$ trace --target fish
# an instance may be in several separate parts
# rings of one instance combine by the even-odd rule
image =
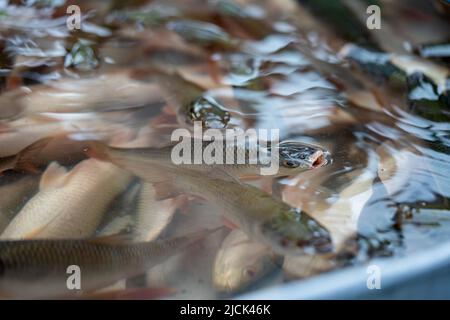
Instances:
[[[182,169],[186,169],[203,172],[212,172],[216,170],[221,170],[234,177],[257,177],[261,176],[261,169],[265,168],[269,168],[271,164],[262,160],[270,158],[271,154],[275,149],[274,159],[278,161],[279,170],[271,175],[273,177],[279,177],[295,175],[308,170],[315,169],[326,166],[331,162],[331,155],[326,149],[314,145],[296,141],[283,141],[279,143],[265,147],[259,144],[247,144],[237,143],[229,145],[226,141],[208,141],[195,137],[191,137],[183,136],[181,143],[159,148],[139,148],[127,149],[126,153],[130,154],[135,153],[145,157],[148,164],[162,165],[166,167],[168,165],[173,165],[173,156],[178,156],[182,144],[192,151],[193,156],[188,159],[191,163],[182,163],[175,165]],[[203,159],[203,155],[213,148],[222,149],[222,158],[217,159],[223,164],[212,163],[208,164],[203,163],[199,164],[194,163],[195,159]],[[97,155],[101,157],[102,143],[91,142],[87,153],[99,151]],[[228,164],[227,154],[232,155],[232,164]],[[124,149],[115,148],[110,150],[119,152]],[[239,164],[240,159],[243,159],[244,164]]]
[[[202,230],[190,234],[166,240],[151,242],[127,242],[120,237],[114,236],[90,239],[52,239],[30,240],[12,240],[0,241],[0,296],[8,298],[50,298],[82,295],[104,287],[120,280],[138,275],[201,240],[214,231],[208,230]],[[75,275],[76,270],[80,272],[79,289],[69,289],[71,275]]]
[[[31,175],[27,175],[1,185],[0,188],[0,235],[20,209],[20,205],[24,203],[24,200],[31,196],[37,189],[39,180],[37,176]],[[6,179],[3,176],[2,179]]]
[[[260,243],[253,241],[241,230],[235,229],[230,232],[223,242],[221,247],[216,255],[213,268],[213,285],[219,292],[230,293],[234,293],[242,290],[253,284],[276,269],[282,262],[283,258],[271,251],[269,247]]]
[[[68,172],[65,168],[55,162],[51,163],[41,177],[38,193],[30,199],[1,234],[0,239],[64,238],[79,238],[91,236],[98,226],[109,204],[131,181],[131,175],[111,164],[94,159],[89,159],[81,162]]]
[[[138,81],[131,78],[127,72],[118,72],[114,73],[108,73],[98,77],[81,79],[61,79],[51,85],[35,85],[28,88],[20,88],[0,97],[0,119],[12,119],[42,113],[70,113],[94,111],[103,111],[120,110],[145,106],[159,103],[164,100],[160,93],[159,86],[153,83]]]
[[[100,157],[105,161],[110,161],[116,165],[140,177],[147,182],[155,183],[157,189],[164,190],[161,194],[166,193],[173,196],[173,192],[185,193],[204,198],[219,210],[223,210],[226,218],[245,232],[254,240],[258,240],[268,245],[277,253],[298,255],[332,251],[332,246],[330,236],[327,230],[315,220],[305,213],[275,198],[256,187],[243,183],[232,176],[218,170],[213,169],[205,172],[179,168],[170,162],[158,165],[150,154],[141,149],[125,149],[109,148],[103,144],[92,142],[87,152],[92,156]]]

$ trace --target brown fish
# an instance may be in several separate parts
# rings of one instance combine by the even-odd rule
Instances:
[[[168,240],[153,242],[127,243],[119,242],[113,237],[109,237],[87,240],[9,240],[0,242],[0,296],[8,298],[52,298],[86,294],[116,282],[121,279],[135,276],[164,261],[171,256],[185,249],[208,235],[212,231],[201,231],[194,233]],[[79,271],[79,284],[75,277]]]

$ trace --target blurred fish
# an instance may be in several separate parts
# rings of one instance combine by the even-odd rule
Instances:
[[[254,283],[275,269],[281,264],[282,258],[271,251],[269,247],[258,242],[253,241],[243,232],[239,230],[233,230],[226,238],[223,243],[216,256],[213,268],[213,283],[216,289],[221,292],[232,293],[242,290]]]
[[[42,176],[40,183],[40,191],[31,199],[27,203],[11,222],[0,237],[2,239],[62,238],[77,238],[91,236],[98,226],[107,207],[114,197],[127,186],[131,179],[129,174],[109,163],[91,159],[78,163],[70,172],[56,163],[51,163]]]
[[[83,150],[85,150],[87,146],[86,142],[71,139],[65,135],[61,135],[44,138],[33,143],[15,155],[0,159],[0,172],[8,170],[14,170],[35,171],[42,167],[47,166],[50,162],[55,161],[63,165],[68,165],[76,163],[86,158]]]
[[[239,45],[239,41],[230,36],[226,31],[214,24],[190,20],[179,20],[167,22],[167,28],[177,33],[187,41],[196,43],[205,47],[214,47],[224,49],[232,49]]]
[[[165,99],[160,95],[160,90],[158,85],[154,83],[144,82],[133,79],[125,72],[117,72],[93,78],[75,79],[65,79],[59,80],[51,85],[38,85],[32,86],[28,89],[18,89],[0,97],[1,102],[0,107],[0,119],[8,119],[20,116],[49,112],[59,113],[78,112],[119,110],[146,106],[160,103]]]
[[[33,194],[37,189],[39,180],[37,176],[25,176],[13,181],[8,181],[7,183],[0,185],[0,235],[14,217],[17,212],[20,208],[19,205],[25,202],[23,201]],[[2,179],[6,179],[3,176]]]
[[[18,153],[34,143],[44,138],[52,136],[62,135],[65,131],[64,125],[62,123],[54,121],[42,121],[35,119],[25,117],[15,121],[8,122],[5,129],[1,131],[0,138],[0,163],[0,167],[11,167],[14,163],[14,158]],[[9,157],[9,164],[5,165],[7,159],[2,159]]]
[[[277,253],[306,254],[317,252],[327,252],[332,250],[331,241],[327,230],[305,213],[293,208],[281,201],[274,199],[270,195],[255,187],[242,183],[231,176],[217,169],[212,169],[203,172],[179,168],[169,161],[163,164],[154,160],[150,154],[145,152],[145,149],[123,149],[109,148],[102,144],[93,142],[90,148],[91,155],[107,160],[131,172],[149,182],[160,183],[157,187],[173,193],[187,193],[207,199],[211,204],[222,210],[229,220],[249,235],[252,239],[259,240],[268,245]]]
[[[1,267],[0,280],[0,296],[8,298],[49,298],[81,295],[106,286],[124,278],[135,276],[164,261],[171,256],[183,250],[207,236],[213,231],[201,231],[172,239],[155,242],[130,243],[122,242],[114,236],[87,240],[29,240],[19,241],[9,240],[0,242],[0,262]],[[70,274],[68,266],[77,266],[80,271],[80,290],[69,290],[68,286]]]

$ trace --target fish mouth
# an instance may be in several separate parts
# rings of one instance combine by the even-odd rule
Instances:
[[[315,238],[315,239],[311,241],[310,245],[314,248],[317,253],[328,253],[332,251],[333,249],[333,245],[330,237],[322,237],[318,238]]]
[[[329,153],[329,152],[324,151],[320,150],[316,150],[309,158],[310,168],[313,169],[326,166],[327,165],[331,162],[331,157]]]

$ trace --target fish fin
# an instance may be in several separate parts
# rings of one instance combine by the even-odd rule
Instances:
[[[113,299],[116,300],[134,300],[138,299],[141,300],[156,299],[172,295],[178,292],[175,288],[168,287],[164,287],[142,288],[129,288],[121,290],[115,290],[104,292],[95,293],[89,294],[81,298],[98,300],[98,299],[102,300],[103,299],[109,300]]]
[[[38,174],[40,172],[39,167],[31,163],[28,163],[20,165],[20,167],[16,167],[16,168],[21,170],[22,171],[33,174]]]
[[[42,151],[54,138],[52,137],[48,137],[37,141],[20,151],[17,157],[15,168],[21,170],[33,173],[37,173],[39,171],[36,165],[33,164],[33,160],[36,158],[36,154]]]
[[[4,160],[0,166],[0,172],[8,170],[19,170],[35,174],[39,172],[39,170],[37,166],[33,164],[33,161],[36,156],[36,153],[40,152],[53,138],[49,137],[40,140],[32,144],[20,151],[17,155],[6,158]]]
[[[16,168],[17,159],[17,155],[13,156],[11,156],[0,159],[0,174],[4,174],[2,173],[9,170],[12,170]]]
[[[88,239],[89,242],[97,244],[105,244],[109,245],[122,244],[133,242],[133,234],[129,233],[120,233],[116,234],[98,237]]]
[[[88,157],[93,158],[100,160],[106,161],[110,161],[110,154],[108,146],[100,142],[96,141],[90,141],[87,143],[87,147],[85,151],[85,152]]]
[[[47,188],[58,187],[62,186],[64,183],[66,179],[68,172],[66,168],[60,165],[56,162],[52,162],[47,168],[43,174],[40,181],[39,185],[39,189],[42,190]]]

